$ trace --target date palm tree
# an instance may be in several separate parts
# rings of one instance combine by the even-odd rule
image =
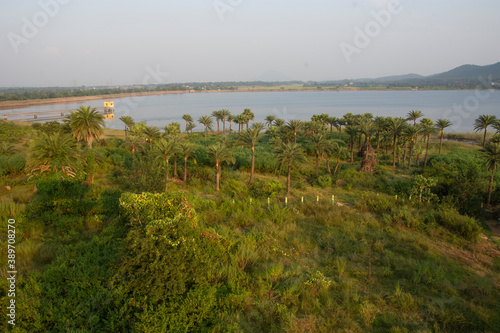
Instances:
[[[405,127],[405,119],[398,117],[396,118],[388,118],[387,124],[386,127],[387,131],[392,135],[393,141],[393,167],[396,167],[396,157],[397,141],[402,132]]]
[[[475,120],[474,127],[474,131],[477,132],[483,130],[484,130],[484,133],[482,146],[484,147],[486,142],[487,128],[492,125],[497,121],[497,117],[493,115],[481,115]]]
[[[408,112],[406,120],[408,121],[412,121],[414,122],[413,126],[415,127],[417,124],[417,119],[423,117],[424,115],[421,111],[417,110],[412,110]]]
[[[286,124],[284,123],[286,123],[284,119],[278,118],[276,119],[275,119],[273,124],[275,125],[273,126],[280,128]]]
[[[186,182],[187,178],[187,163],[188,159],[194,155],[195,151],[195,146],[191,143],[187,142],[183,142],[180,146],[179,149],[180,155],[181,153],[183,157],[184,155],[184,168],[183,181]]]
[[[119,118],[125,125],[125,137],[127,137],[128,132],[130,129],[135,123],[135,122],[131,116],[123,116]]]
[[[354,161],[354,142],[356,137],[358,136],[359,130],[356,126],[348,125],[346,128],[346,132],[348,135],[350,139],[349,141],[350,157],[350,162],[353,163]]]
[[[160,137],[160,132],[158,128],[154,126],[146,126],[144,130],[144,134],[149,140],[150,145],[150,149],[152,149],[152,145],[153,139],[156,139]]]
[[[380,135],[384,130],[386,126],[386,121],[385,117],[377,116],[374,120],[374,127],[376,134],[377,145],[376,149],[380,149]]]
[[[220,114],[222,118],[223,126],[223,135],[225,132],[225,126],[226,118],[227,118],[231,115],[230,111],[226,109],[222,109],[221,111],[220,109]]]
[[[55,173],[60,172],[67,176],[74,177],[82,162],[82,157],[80,147],[74,138],[69,134],[59,132],[48,134],[41,131],[38,136],[32,141],[28,149],[27,160],[27,166],[31,174],[38,171],[40,174],[44,172]]]
[[[176,151],[175,143],[169,140],[162,139],[161,138],[156,146],[157,158],[158,159],[166,164],[165,190],[166,192],[168,188],[169,174],[169,160],[170,158]]]
[[[491,205],[491,198],[493,187],[494,175],[500,161],[500,144],[495,142],[490,142],[482,149],[485,154],[485,158],[488,170],[491,171],[488,194],[487,205]]]
[[[319,178],[319,160],[320,156],[324,154],[326,151],[328,147],[328,143],[324,135],[320,133],[316,133],[311,136],[311,141],[313,145],[315,154],[315,168],[316,178]]]
[[[192,131],[196,126],[197,125],[193,122],[189,122],[186,128],[186,131],[189,131],[190,134],[192,134]]]
[[[226,162],[226,163],[230,164],[235,163],[235,159],[230,148],[225,144],[220,142],[208,147],[207,152],[212,158],[215,163],[216,169],[216,191],[218,192],[220,188],[221,167],[222,163]]]
[[[349,150],[344,146],[337,143],[335,143],[330,149],[331,156],[337,159],[335,168],[334,173],[335,176],[337,172],[341,161],[347,158],[349,154]]]
[[[229,127],[230,125],[229,131],[232,132],[232,122],[235,121],[236,117],[235,115],[230,114],[227,118],[228,123],[229,121]]]
[[[293,132],[294,142],[295,144],[296,142],[297,136],[297,132],[302,129],[302,128],[304,124],[301,120],[294,119],[287,122],[286,127],[292,134]]]
[[[420,133],[420,126],[408,126],[410,127],[406,127],[404,134],[407,138],[410,145],[409,149],[408,168],[410,168],[412,159],[412,155],[417,135]]]
[[[342,126],[346,126],[347,124],[347,120],[344,115],[344,117],[340,118],[338,118],[337,122],[336,127],[339,133],[339,140],[341,140],[342,128]]]
[[[271,127],[276,119],[276,116],[272,115],[269,115],[265,117],[265,121],[268,127]]]
[[[430,137],[431,135],[435,134],[436,130],[434,124],[431,119],[430,123],[429,121],[421,123],[421,132],[426,139],[427,140],[426,144],[426,148],[424,164],[424,168],[426,167],[428,160],[428,156]]]
[[[245,108],[242,114],[245,116],[246,120],[246,127],[248,130],[249,126],[249,121],[251,120],[253,121],[255,117],[254,113],[250,111],[252,110],[248,108],[246,110]]]
[[[300,146],[294,143],[282,144],[284,143],[278,145],[275,149],[276,159],[276,168],[282,170],[285,166],[287,170],[287,194],[290,194],[290,190],[291,172],[292,167],[301,162],[305,160],[304,152]]]
[[[135,136],[131,135],[127,137],[125,142],[125,146],[132,151],[132,162],[134,168],[135,166],[135,154],[136,150],[140,149],[144,146],[143,139],[137,136]]]
[[[103,133],[105,125],[103,115],[98,112],[96,108],[86,107],[82,106],[76,111],[71,113],[70,118],[70,126],[73,134],[76,138],[79,141],[83,140],[87,142],[90,149],[92,146],[92,142],[95,140],[99,140]]]
[[[214,117],[217,123],[217,135],[220,135],[220,130],[219,126],[220,120],[221,122],[223,118],[222,116],[222,112],[219,110],[212,112],[212,117]]]
[[[326,123],[329,125],[330,129],[330,137],[332,140],[333,136],[333,127],[336,127],[338,122],[338,118],[334,117],[327,117],[326,119]]]
[[[193,120],[192,116],[188,114],[184,114],[182,117],[182,118],[186,123],[186,129],[185,127],[186,134],[188,131],[188,127],[189,123],[192,123],[193,121]]]
[[[185,141],[185,137],[184,134],[173,134],[175,135],[171,135],[167,136],[167,140],[168,140],[172,142],[174,146],[174,159],[173,168],[174,166],[173,173],[173,178],[177,178],[177,153],[178,153],[181,146]]]
[[[210,129],[211,131],[213,124],[213,119],[209,116],[201,116],[198,120],[198,122],[204,125],[204,129],[205,141],[207,140],[207,129]]]
[[[262,131],[262,126],[253,126],[249,129],[245,130],[242,132],[238,133],[238,143],[244,145],[250,146],[252,155],[251,164],[251,172],[250,176],[249,185],[253,183],[254,174],[255,158],[255,145],[261,140],[264,135]]]
[[[438,119],[435,126],[440,132],[440,137],[439,154],[441,154],[442,148],[442,143],[444,135],[444,129],[448,127],[452,126],[452,124],[449,120],[445,119]]]

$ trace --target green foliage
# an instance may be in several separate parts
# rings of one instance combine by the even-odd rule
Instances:
[[[453,232],[468,240],[473,241],[477,239],[482,230],[478,224],[476,220],[470,217],[462,215],[456,210],[452,208],[446,207],[442,207],[436,211],[435,216],[436,222]]]
[[[8,156],[6,155],[0,156],[0,175],[4,175],[15,174],[21,173],[24,169],[26,164],[26,155],[22,154],[23,155],[14,155]]]
[[[271,179],[264,182],[262,181],[255,181],[250,187],[249,191],[254,198],[261,198],[274,197],[281,193],[285,189],[282,184],[278,180]]]
[[[330,175],[321,175],[317,180],[318,185],[322,188],[326,188],[331,186],[332,184],[332,179]]]

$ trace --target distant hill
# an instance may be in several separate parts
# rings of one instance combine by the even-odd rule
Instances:
[[[437,79],[476,79],[481,76],[483,77],[487,77],[491,75],[495,78],[500,78],[500,62],[490,65],[483,66],[473,65],[464,65],[453,69],[447,72],[442,73],[429,76],[428,78]]]
[[[276,82],[286,82],[293,81],[288,77],[281,72],[273,71],[268,71],[264,73],[255,78],[254,79],[253,81]]]
[[[404,80],[410,80],[424,78],[424,76],[417,74],[408,74],[404,75],[399,75],[382,77],[373,79],[374,78],[369,78],[357,79],[354,81],[363,81],[382,82],[380,83],[386,82],[390,82]]]

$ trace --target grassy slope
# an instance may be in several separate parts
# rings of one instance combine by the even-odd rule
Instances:
[[[225,285],[220,291],[221,306],[216,322],[210,324],[222,331],[235,327],[245,331],[287,331],[291,332],[354,331],[493,331],[500,326],[500,281],[499,240],[488,233],[475,242],[468,242],[428,219],[434,207],[430,205],[411,204],[383,194],[378,195],[371,185],[377,180],[377,176],[364,175],[353,181],[351,187],[337,186],[322,188],[305,183],[291,194],[288,207],[284,207],[284,194],[273,197],[268,211],[266,198],[256,198],[250,204],[246,184],[248,173],[223,167],[222,194],[215,194],[213,183],[204,181],[184,184],[178,182],[170,187],[187,193],[197,213],[202,227],[213,231],[229,244],[230,262],[214,268]],[[54,244],[49,241],[54,231],[31,221],[26,221],[18,239],[18,258],[21,274],[20,286],[28,291],[33,287],[22,284],[31,273],[55,270],[60,263],[49,264],[58,257],[88,255],[97,256],[88,263],[92,269],[99,269],[104,290],[111,277],[98,264],[110,265],[102,256],[117,253],[115,244],[98,253],[91,244],[109,239],[109,234],[120,233],[112,220],[101,225],[89,217],[80,233],[84,241],[81,246],[74,248],[69,244]],[[7,178],[13,185],[11,190],[0,189],[2,203],[17,202],[14,211],[31,199],[32,194],[22,175]],[[475,146],[446,141],[443,153],[476,150]],[[108,168],[96,177],[96,183],[112,188],[118,187]],[[313,173],[313,157],[301,166],[301,174]],[[409,177],[406,172],[383,168],[398,178]],[[351,205],[342,207],[331,204],[331,194],[336,194],[336,200]],[[277,179],[270,173],[256,175],[257,180]],[[106,130],[107,137],[120,137],[124,132]],[[39,283],[55,276],[38,278]],[[356,167],[343,164],[342,170]],[[431,154],[437,153],[437,146],[433,145]],[[77,274],[74,283],[84,278]],[[316,196],[320,196],[320,203],[315,202]],[[303,195],[306,203],[299,203]]]

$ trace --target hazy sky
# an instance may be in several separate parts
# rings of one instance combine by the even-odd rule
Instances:
[[[129,0],[19,0],[0,2],[0,86],[38,86],[123,85],[128,84],[215,81],[251,81],[270,71],[295,80],[331,80],[416,73],[426,75],[442,72],[463,64],[487,65],[500,61],[499,24],[500,0],[403,0],[398,1],[376,0],[189,0],[180,1],[164,0],[133,1]],[[359,36],[359,32],[368,30],[368,40]],[[373,13],[381,14],[382,23],[377,23]]]

